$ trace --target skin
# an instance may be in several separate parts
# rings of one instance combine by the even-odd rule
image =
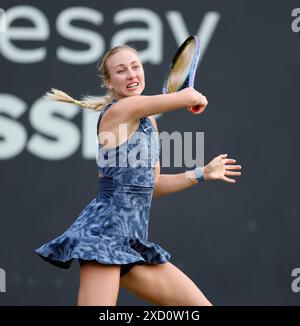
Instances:
[[[102,142],[101,133],[111,132],[119,142],[107,141],[105,147],[114,147],[125,141],[137,130],[141,117],[148,116],[157,131],[156,121],[152,115],[178,110],[184,107],[192,114],[201,114],[205,109],[208,103],[206,97],[192,88],[187,88],[177,93],[148,96],[141,95],[145,86],[144,70],[141,61],[135,52],[127,49],[123,49],[107,59],[107,66],[109,73],[109,78],[106,82],[106,86],[118,101],[104,114],[99,127],[99,141]],[[179,306],[190,305],[212,305],[200,290],[186,275],[170,262],[157,265],[136,265],[120,279],[120,267],[115,265],[104,265],[92,262],[88,262],[80,266],[80,283],[78,299],[78,305],[100,305],[111,306],[116,305],[120,285],[124,287],[136,295],[154,304]],[[160,174],[160,164],[159,160],[155,169],[154,186],[154,197],[159,197],[181,191],[191,187],[196,184],[194,171],[190,171],[190,179],[185,173],[175,174]],[[204,167],[202,171],[205,180],[222,180],[228,183],[236,183],[234,178],[241,175],[241,165],[235,165],[236,161],[225,154],[220,154]],[[127,124],[127,134],[119,135],[119,124]],[[191,107],[200,104],[203,108],[197,112],[192,111]],[[134,84],[138,84],[131,88],[127,87]]]

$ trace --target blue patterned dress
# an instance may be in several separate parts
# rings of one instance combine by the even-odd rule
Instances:
[[[99,144],[98,150],[99,194],[84,209],[75,221],[63,234],[34,250],[41,257],[54,265],[64,268],[69,268],[74,258],[84,261],[96,261],[103,264],[117,264],[123,267],[135,264],[159,264],[167,262],[171,255],[158,245],[148,241],[148,224],[154,184],[154,170],[155,164],[159,158],[159,143],[158,136],[149,118],[145,117],[140,119],[138,130],[124,143],[114,148],[106,149]],[[97,130],[104,113],[108,110],[112,102],[100,113],[97,125]]]

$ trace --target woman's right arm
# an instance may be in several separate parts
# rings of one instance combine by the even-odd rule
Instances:
[[[207,98],[193,88],[186,88],[181,91],[174,93],[149,96],[132,96],[124,98],[115,103],[106,114],[108,119],[113,119],[114,123],[123,123],[131,121],[134,121],[143,117],[177,110],[183,108],[188,108],[199,104],[205,106],[207,105]]]

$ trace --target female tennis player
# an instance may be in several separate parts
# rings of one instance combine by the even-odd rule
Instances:
[[[78,259],[80,266],[80,283],[77,305],[98,305],[107,306],[116,305],[119,287],[123,286],[136,295],[156,305],[212,305],[195,284],[180,270],[170,262],[170,254],[157,244],[148,241],[148,222],[152,196],[161,196],[181,191],[206,180],[221,180],[231,183],[236,182],[231,176],[239,176],[241,167],[232,159],[223,154],[216,157],[207,165],[185,173],[170,175],[160,175],[159,152],[159,142],[154,141],[157,128],[156,121],[152,116],[159,113],[166,113],[186,107],[192,114],[200,114],[206,108],[207,100],[204,95],[191,88],[186,88],[180,92],[150,96],[141,96],[145,86],[143,66],[135,49],[128,46],[117,46],[106,53],[100,67],[108,94],[97,101],[89,99],[79,101],[72,98],[62,91],[54,90],[47,96],[55,100],[74,103],[82,107],[101,111],[98,118],[97,131],[99,142],[99,156],[97,161],[99,174],[99,194],[86,207],[71,226],[62,235],[38,248],[36,252],[47,261],[59,267],[68,268],[74,259]],[[149,149],[141,164],[133,164],[131,153],[136,146]],[[110,166],[108,157],[116,156],[118,163]],[[199,104],[203,109],[195,113],[190,108]],[[120,124],[127,127],[120,129]]]

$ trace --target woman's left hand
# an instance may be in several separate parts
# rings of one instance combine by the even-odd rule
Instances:
[[[203,176],[205,180],[222,180],[229,183],[235,183],[236,181],[237,180],[227,177],[230,176],[240,176],[242,172],[238,171],[242,169],[240,165],[235,165],[236,161],[236,160],[229,158],[227,158],[228,154],[221,154],[213,159],[212,161],[203,168]]]

